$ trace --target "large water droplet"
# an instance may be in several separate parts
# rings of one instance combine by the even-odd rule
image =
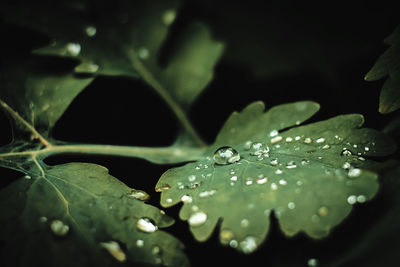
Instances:
[[[240,160],[240,156],[239,154],[234,148],[225,146],[220,148],[215,151],[213,158],[216,164],[220,165],[224,165],[231,164]]]
[[[108,251],[117,261],[122,262],[126,261],[126,255],[122,249],[121,248],[118,242],[114,241],[111,241],[107,242],[103,242],[99,244]]]
[[[250,236],[249,236],[244,239],[244,240],[240,242],[240,249],[241,249],[243,253],[247,254],[251,253],[255,251],[257,247],[256,239],[254,237]]]
[[[150,197],[147,193],[141,190],[132,189],[131,192],[128,193],[127,196],[133,198],[143,201],[148,200]]]
[[[62,237],[67,235],[69,231],[69,226],[62,221],[57,219],[56,219],[51,222],[50,227],[54,235]]]
[[[92,26],[88,26],[86,27],[85,28],[85,32],[88,37],[92,37],[96,35],[97,31],[96,27]]]
[[[188,222],[190,226],[195,227],[200,226],[205,223],[207,219],[207,215],[203,212],[202,211],[198,211],[194,213],[189,217]]]
[[[158,230],[158,228],[155,224],[153,220],[147,217],[141,217],[137,222],[137,228],[142,231],[145,232],[150,233],[154,232]]]
[[[81,45],[78,43],[68,43],[66,47],[66,50],[69,55],[74,56],[78,56],[80,53],[81,49]]]

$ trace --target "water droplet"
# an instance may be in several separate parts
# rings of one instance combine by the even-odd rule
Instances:
[[[142,48],[139,48],[137,54],[138,52],[138,57],[141,59],[145,60],[148,59],[150,54],[148,49],[144,47],[140,47]]]
[[[283,139],[282,136],[277,136],[275,137],[270,140],[271,144],[274,144],[279,142]]]
[[[292,142],[293,140],[293,138],[292,137],[288,137],[284,140],[287,142]]]
[[[213,158],[216,164],[220,165],[224,165],[231,164],[240,160],[240,156],[238,152],[234,149],[232,147],[228,147],[226,146],[220,148],[215,151]]]
[[[252,141],[246,141],[244,145],[244,150],[250,150],[252,143]]]
[[[168,203],[172,203],[173,201],[173,199],[171,198],[167,198],[166,201]]]
[[[264,211],[264,215],[268,217],[270,216],[271,212],[271,210],[267,209]]]
[[[265,143],[260,142],[256,142],[252,144],[250,152],[250,155],[261,157],[263,156],[265,157],[269,157],[269,151],[270,151],[269,147],[264,144]]]
[[[296,206],[294,202],[289,202],[288,205],[289,210],[290,209],[294,209]]]
[[[288,169],[292,169],[297,167],[296,163],[294,161],[290,161],[286,164],[286,168]]]
[[[321,143],[325,142],[325,138],[321,137],[322,138],[318,138],[316,141],[316,143]]]
[[[171,187],[170,185],[166,184],[162,184],[162,185],[158,187],[155,189],[157,193],[158,192],[162,192],[170,189]]]
[[[330,145],[327,144],[323,146],[322,149],[330,149]]]
[[[265,184],[268,180],[268,178],[266,177],[260,177],[256,179],[256,183],[259,184]]]
[[[238,242],[236,240],[232,240],[229,242],[229,246],[233,248],[237,248],[238,246]]]
[[[137,222],[137,228],[142,231],[147,233],[151,233],[157,231],[158,229],[158,228],[155,224],[153,220],[147,217],[141,217]]]
[[[366,202],[367,199],[366,198],[364,195],[360,195],[358,196],[357,197],[357,201],[358,203],[362,203]]]
[[[42,223],[46,223],[48,221],[47,217],[43,216],[42,215],[39,219],[40,222]]]
[[[277,166],[278,164],[278,160],[277,159],[273,159],[270,161],[270,165],[273,166]]]
[[[295,183],[299,186],[302,186],[303,184],[304,183],[300,180],[299,180]]]
[[[246,178],[246,182],[245,183],[246,185],[250,185],[253,184],[253,181],[251,177],[247,177],[249,178]]]
[[[85,28],[85,32],[88,37],[94,37],[96,35],[97,31],[96,27],[95,27],[91,25],[86,27]]]
[[[359,146],[356,144],[354,144],[353,147],[356,148]]]
[[[237,181],[238,177],[237,176],[233,176],[229,179],[232,181]]]
[[[277,190],[278,188],[277,184],[275,183],[271,183],[271,189],[273,190]]]
[[[62,221],[57,219],[56,219],[51,222],[50,227],[54,235],[62,237],[68,234],[69,230],[69,226]]]
[[[235,174],[235,173],[234,169],[230,169],[229,173],[232,175]]]
[[[85,62],[75,67],[75,71],[81,73],[94,73],[98,71],[99,67],[97,64],[89,62]]]
[[[351,205],[355,204],[357,201],[357,197],[355,195],[351,195],[347,198],[347,202]]]
[[[295,139],[297,141],[301,139],[301,137],[300,136],[296,136]]]
[[[283,179],[281,179],[280,181],[279,179],[279,184],[282,185],[287,185],[287,181]]]
[[[114,258],[120,262],[122,262],[126,261],[126,255],[122,250],[119,244],[115,241],[111,241],[107,242],[103,242],[99,244],[108,251]]]
[[[212,196],[213,195],[216,193],[216,190],[211,190],[207,191],[204,191],[200,193],[199,192],[199,197],[203,198]]]
[[[345,162],[342,166],[343,169],[350,169],[351,168],[351,164],[347,162]]]
[[[272,130],[269,134],[270,137],[274,137],[278,135],[279,134],[278,130],[274,129],[275,130]]]
[[[192,182],[196,180],[196,176],[194,175],[190,175],[189,177],[188,175],[188,179],[191,183]]]
[[[153,255],[157,255],[161,253],[161,248],[159,246],[155,245],[152,247],[152,253]]]
[[[308,144],[312,143],[312,139],[308,137],[304,139],[304,143]]]
[[[176,15],[176,11],[173,9],[168,9],[163,13],[162,20],[164,24],[164,25],[169,26],[175,21]]]
[[[275,174],[282,174],[283,173],[282,170],[278,169],[275,171]]]
[[[30,180],[32,177],[28,175],[26,175],[25,174],[24,179]]]
[[[69,55],[74,56],[78,56],[81,50],[81,45],[78,43],[68,43],[66,47],[66,50]]]
[[[234,236],[233,232],[227,229],[224,229],[220,231],[220,239],[223,244],[228,244],[234,237]]]
[[[251,253],[255,251],[257,247],[256,239],[254,237],[250,236],[249,236],[244,239],[244,240],[240,242],[240,247],[243,253],[247,254]]]
[[[132,189],[131,192],[127,193],[127,196],[138,200],[144,201],[149,199],[150,197],[147,193],[141,190]]]
[[[188,222],[190,226],[195,227],[203,225],[206,221],[207,220],[207,216],[204,212],[200,211],[194,213],[189,217]]]
[[[317,267],[318,265],[318,260],[314,258],[310,258],[307,262],[307,265],[310,267]]]
[[[303,159],[301,162],[302,165],[306,165],[310,164],[310,161],[306,159]]]
[[[328,214],[328,208],[324,206],[323,206],[319,208],[317,213],[318,213],[319,216],[324,217]]]
[[[317,215],[315,214],[311,216],[311,221],[314,223],[316,223],[320,222],[320,217]]]
[[[142,247],[144,246],[144,241],[139,239],[136,241],[136,246],[141,248]]]
[[[351,156],[353,153],[349,150],[347,148],[343,148],[342,152],[341,153],[342,156]]]
[[[250,226],[249,225],[249,220],[247,219],[242,219],[240,223],[240,226],[245,228],[246,227]]]
[[[188,186],[189,189],[194,189],[198,188],[201,184],[201,182],[195,182],[193,183],[192,183],[189,185]]]
[[[192,203],[192,197],[190,195],[186,194],[181,197],[181,201],[184,203]]]
[[[369,151],[371,149],[368,147],[364,147],[365,152],[366,151]]]
[[[348,172],[348,177],[351,178],[355,178],[360,176],[362,172],[362,170],[358,168],[350,168]]]
[[[365,158],[363,157],[358,157],[358,160],[363,161],[365,161]]]
[[[195,167],[196,170],[200,170],[201,168],[198,166]]]

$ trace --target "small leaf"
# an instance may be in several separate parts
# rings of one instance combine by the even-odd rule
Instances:
[[[381,55],[375,64],[370,71],[366,74],[365,79],[367,81],[374,81],[382,79],[388,76],[387,80],[384,84],[380,95],[379,110],[380,113],[384,114],[392,112],[396,110],[400,107],[400,26],[398,26],[393,33],[384,40],[385,43],[391,46],[385,53]]]
[[[364,121],[363,117],[358,114],[341,115],[330,119],[302,126],[299,125],[318,111],[319,105],[313,102],[305,101],[273,107],[264,113],[264,104],[260,102],[252,103],[241,112],[234,112],[223,126],[214,143],[209,149],[204,159],[169,170],[162,175],[156,187],[161,193],[161,204],[166,207],[174,205],[181,201],[185,203],[180,212],[181,219],[188,220],[192,232],[197,240],[203,241],[208,239],[219,221],[222,220],[219,233],[221,243],[236,248],[245,253],[251,253],[263,242],[269,230],[269,218],[272,211],[277,217],[282,231],[289,237],[303,231],[312,238],[321,238],[325,236],[349,214],[354,204],[364,202],[374,197],[378,189],[377,175],[365,169],[374,162],[363,158],[367,156],[382,156],[392,153],[395,149],[395,144],[383,134],[371,129],[360,128]],[[227,160],[223,162],[220,158],[222,154]],[[235,156],[234,160],[227,159]]]
[[[123,262],[147,264],[162,264],[166,266],[188,266],[188,260],[182,252],[183,244],[167,233],[157,229],[166,227],[172,224],[173,220],[156,208],[146,204],[131,194],[133,190],[109,174],[107,169],[99,165],[83,163],[72,163],[54,166],[47,166],[40,161],[35,164],[18,166],[18,169],[26,173],[25,177],[18,180],[0,192],[0,203],[1,238],[5,243],[5,257],[13,262],[15,266],[24,266],[29,265],[42,266],[111,266],[118,261]],[[144,231],[137,226],[140,219],[146,219],[153,226],[152,231]]]

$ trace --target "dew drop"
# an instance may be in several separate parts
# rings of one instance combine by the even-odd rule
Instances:
[[[295,139],[297,141],[298,141],[302,138],[300,136],[296,136]]]
[[[86,27],[85,28],[85,32],[88,37],[94,37],[96,35],[97,31],[96,27],[95,27],[91,25]]]
[[[323,206],[319,208],[317,213],[318,213],[319,216],[324,217],[328,214],[328,208],[324,206]]]
[[[350,169],[351,168],[351,164],[347,162],[345,162],[342,166],[343,169]]]
[[[194,175],[190,175],[189,177],[188,175],[188,179],[191,183],[192,182],[196,180],[196,176]]]
[[[69,55],[74,56],[78,56],[80,54],[81,50],[81,45],[78,43],[68,43],[66,47],[66,50]]]
[[[268,180],[268,178],[266,177],[260,177],[262,178],[257,178],[256,181],[257,184],[265,184]]]
[[[152,254],[155,255],[159,255],[161,252],[161,248],[159,246],[155,245],[152,247]]]
[[[96,73],[98,71],[99,67],[97,64],[89,62],[85,62],[75,67],[75,71],[81,73]]]
[[[246,141],[244,145],[244,150],[250,150],[252,143],[252,141]]]
[[[67,235],[69,231],[69,226],[62,221],[57,219],[56,219],[51,222],[50,227],[54,235],[62,237]]]
[[[287,185],[287,181],[283,179],[281,179],[280,181],[279,179],[279,184],[282,185]]]
[[[101,247],[105,248],[117,261],[122,262],[126,261],[126,255],[121,248],[118,242],[114,241],[110,241],[108,242],[104,242],[100,243]]]
[[[322,138],[318,138],[316,141],[316,143],[321,143],[325,142],[325,138],[321,137]]]
[[[163,13],[162,20],[164,24],[164,25],[169,26],[175,21],[176,15],[176,11],[173,9],[168,9]]]
[[[25,174],[24,179],[30,180],[32,177],[28,175],[26,175]]]
[[[294,209],[296,206],[294,202],[289,202],[288,205],[289,210],[290,209]]]
[[[302,165],[306,165],[310,164],[310,161],[306,159],[303,159],[301,162]]]
[[[286,168],[288,169],[292,169],[297,167],[296,163],[294,161],[290,161],[286,164]]]
[[[270,140],[271,144],[274,144],[279,142],[283,139],[282,136],[277,136],[275,137]]]
[[[278,169],[275,171],[275,174],[282,174],[283,173],[282,170]]]
[[[250,185],[254,183],[253,182],[252,178],[248,177],[247,179],[246,177],[246,182],[245,183],[246,185]]]
[[[206,221],[207,220],[207,216],[204,212],[200,211],[198,211],[194,213],[189,217],[188,222],[190,226],[195,227],[203,225]]]
[[[240,223],[240,226],[244,228],[248,227],[249,225],[249,220],[247,219],[242,219]]]
[[[216,192],[216,190],[211,190],[207,191],[204,191],[200,193],[199,192],[199,197],[202,198],[209,197],[215,194]]]
[[[232,248],[237,248],[238,246],[238,242],[236,240],[232,240],[229,242],[229,246]]]
[[[273,190],[277,190],[278,188],[277,184],[275,183],[271,183],[271,189]]]
[[[264,144],[265,143],[260,142],[256,142],[252,144],[250,150],[250,155],[254,156],[263,157],[261,156],[268,157],[269,157],[269,151],[270,151],[269,147]]]
[[[360,176],[362,172],[362,170],[358,168],[350,168],[348,172],[348,177],[351,178],[355,178]]]
[[[232,181],[237,181],[238,177],[237,176],[233,176],[229,179]]]
[[[170,189],[171,187],[170,185],[166,184],[162,184],[162,185],[158,187],[155,189],[157,193],[158,192],[162,192]]]
[[[356,203],[357,201],[357,197],[354,195],[350,195],[347,199],[348,204],[352,205]]]
[[[362,203],[366,202],[367,199],[366,198],[364,195],[360,195],[358,196],[357,197],[357,201],[358,203]]]
[[[214,160],[217,165],[224,165],[231,164],[240,160],[240,156],[239,154],[234,148],[225,146],[216,150],[213,157]]]
[[[132,189],[131,192],[127,193],[127,195],[128,197],[143,201],[148,200],[150,197],[147,193],[141,190]]]
[[[153,220],[147,217],[143,217],[138,220],[136,225],[139,230],[147,233],[151,233],[157,231],[158,229],[158,228],[155,224]]]
[[[140,248],[144,246],[144,241],[139,239],[136,241],[136,246]]]
[[[293,138],[292,137],[288,137],[284,140],[287,142],[292,142],[293,140]]]
[[[369,151],[371,149],[368,147],[364,147],[365,152],[366,151]]]
[[[240,242],[240,249],[241,249],[243,253],[247,254],[251,253],[255,251],[257,247],[256,239],[254,237],[250,236],[249,236],[244,239],[244,240]]]
[[[278,160],[277,159],[273,159],[270,161],[270,165],[273,166],[277,166],[278,164]]]
[[[308,137],[304,139],[304,143],[308,144],[312,143],[312,139]]]
[[[43,216],[42,215],[39,219],[40,222],[42,223],[46,223],[48,221],[47,217]]]
[[[318,260],[314,258],[310,258],[307,262],[308,267],[317,267],[318,265]]]
[[[181,201],[184,203],[192,203],[192,197],[190,195],[186,194],[181,197]]]
[[[144,47],[140,47],[142,48],[139,48],[137,54],[138,52],[138,57],[141,59],[145,60],[148,59],[150,54],[148,49]]]
[[[322,149],[330,149],[330,145],[327,144],[323,146]]]
[[[353,153],[349,150],[347,148],[343,148],[342,152],[341,153],[342,156],[351,156]]]
[[[270,137],[274,137],[278,135],[279,134],[278,130],[274,129],[275,130],[272,130],[269,134]]]

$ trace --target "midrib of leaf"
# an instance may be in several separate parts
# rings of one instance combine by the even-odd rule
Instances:
[[[158,80],[154,76],[148,68],[140,61],[136,52],[133,48],[129,48],[125,47],[125,52],[133,67],[146,82],[156,90],[156,91],[164,100],[170,107],[184,128],[197,144],[202,147],[207,146],[204,142],[193,127],[181,106],[172,98],[170,94]]]

